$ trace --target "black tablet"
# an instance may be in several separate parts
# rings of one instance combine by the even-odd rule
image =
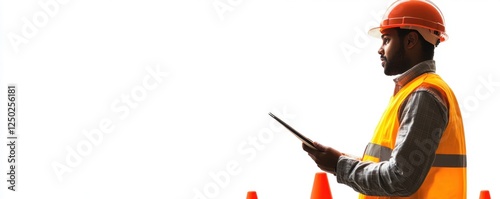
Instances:
[[[310,147],[314,149],[316,149],[316,148],[313,143],[310,139],[304,136],[297,131],[289,125],[276,116],[270,112],[269,115],[276,120],[281,124],[287,128],[290,131],[299,139],[305,144]]]

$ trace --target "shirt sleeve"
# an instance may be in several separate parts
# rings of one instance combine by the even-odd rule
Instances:
[[[448,110],[441,99],[432,90],[417,90],[410,95],[400,108],[401,109],[399,118],[400,124],[394,149],[392,151],[390,159],[376,163],[372,162],[366,162],[345,156],[341,156],[337,164],[337,181],[351,187],[356,191],[365,195],[380,196],[409,196],[416,192],[422,184],[432,165],[435,157],[435,152],[438,146],[439,140],[442,134],[448,123]],[[431,140],[434,144],[428,144],[422,149],[423,144],[429,143]]]

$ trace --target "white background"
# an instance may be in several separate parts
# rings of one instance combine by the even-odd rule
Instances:
[[[18,85],[18,179],[15,192],[7,190],[6,175],[0,176],[0,198],[231,198],[245,198],[247,191],[256,190],[260,198],[309,198],[315,173],[320,170],[301,148],[298,140],[272,122],[267,114],[271,111],[283,117],[299,130],[313,139],[348,153],[361,155],[393,90],[392,77],[384,76],[377,51],[381,39],[367,37],[365,33],[368,27],[376,24],[391,1],[356,0],[352,1],[296,0],[252,1],[248,0],[108,1],[59,1],[49,0],[27,1],[2,1],[0,5],[0,25],[1,111],[2,143],[6,143],[6,87],[10,82]],[[498,61],[497,21],[500,17],[497,1],[455,1],[435,0],[445,16],[450,38],[436,49],[437,71],[453,88],[462,106],[466,131],[468,158],[468,198],[477,198],[480,190],[488,189],[496,198],[500,176],[494,164],[498,143],[493,137],[499,132],[500,71]],[[356,198],[357,194],[351,188],[337,183],[334,175],[328,175],[333,198]],[[94,135],[100,142],[91,143],[83,132],[98,128],[102,120],[111,121],[114,128],[107,134]],[[0,147],[2,171],[7,171],[7,145]],[[135,95],[134,108],[122,104],[122,96]],[[147,69],[169,74],[156,83]],[[53,165],[66,165],[68,169],[59,180]],[[158,83],[155,89],[145,89],[142,82],[146,78],[149,84]],[[23,43],[11,44],[13,35],[24,38]],[[67,157],[76,153],[81,159],[70,158],[74,164],[68,165]],[[113,105],[128,109],[130,114],[112,109]],[[22,35],[31,22],[36,30]],[[48,2],[54,3],[48,10],[41,7]],[[214,5],[226,6],[227,10],[217,10]],[[344,53],[347,45],[351,53]]]

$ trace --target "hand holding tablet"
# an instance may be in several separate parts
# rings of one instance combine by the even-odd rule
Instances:
[[[309,147],[317,150],[317,149],[314,145],[312,141],[308,138],[304,136],[290,126],[279,118],[270,112],[269,115],[276,120],[281,124],[287,128],[290,131],[299,139],[306,145]]]

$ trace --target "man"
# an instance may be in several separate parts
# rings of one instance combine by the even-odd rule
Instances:
[[[378,34],[383,41],[379,51],[385,74],[389,76],[400,75],[395,80],[395,90],[388,106],[375,130],[373,137],[366,148],[363,157],[359,159],[346,155],[333,148],[314,143],[317,150],[303,144],[303,148],[321,169],[336,175],[338,182],[348,185],[361,194],[359,198],[437,198],[441,199],[452,198],[466,198],[466,152],[463,126],[459,107],[451,88],[435,73],[434,48],[447,39],[443,17],[437,6],[427,0],[398,0],[389,7],[380,26],[369,31],[371,35]]]

